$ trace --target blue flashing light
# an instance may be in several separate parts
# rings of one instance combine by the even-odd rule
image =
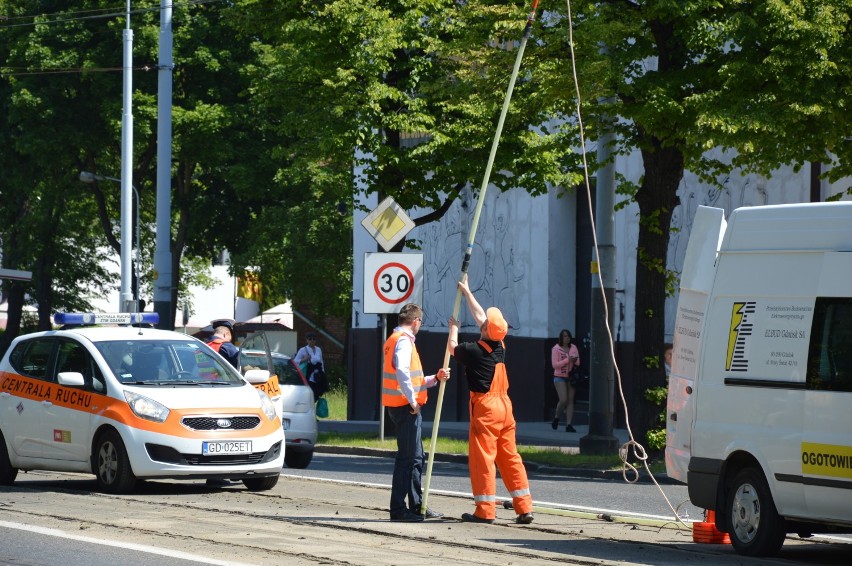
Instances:
[[[110,324],[126,325],[133,324],[155,324],[159,323],[159,313],[56,313],[54,316],[54,323],[58,325],[77,325]]]

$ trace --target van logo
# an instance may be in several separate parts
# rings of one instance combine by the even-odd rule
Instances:
[[[218,428],[231,428],[232,424],[232,420],[223,418],[221,419],[217,419],[216,423]]]
[[[756,310],[756,301],[733,302],[730,325],[725,369],[728,371],[747,372],[749,362],[746,356],[746,340],[752,335],[753,327],[753,316]]]

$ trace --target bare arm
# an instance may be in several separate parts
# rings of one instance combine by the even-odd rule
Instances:
[[[468,285],[467,274],[465,274],[461,281],[457,284],[465,298],[472,315],[476,323],[477,327],[481,327],[486,320],[486,314],[484,310],[475,298]]]
[[[458,344],[459,322],[454,318],[450,316],[449,323],[449,333],[448,344],[447,349],[450,356],[453,356],[455,348]]]

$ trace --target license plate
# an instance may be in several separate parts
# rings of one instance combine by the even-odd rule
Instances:
[[[202,450],[204,455],[228,454],[251,454],[251,441],[221,441],[211,442],[205,441],[202,445]]]
[[[290,426],[290,420],[288,419],[282,419],[283,430],[288,430]]]

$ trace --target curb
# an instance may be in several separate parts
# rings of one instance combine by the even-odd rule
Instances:
[[[532,474],[553,475],[589,479],[598,479],[612,481],[626,481],[622,470],[604,470],[577,468],[566,468],[525,462],[524,465],[528,473]],[[382,449],[358,447],[323,445],[315,445],[315,453],[340,454],[393,458],[397,455],[395,451]],[[435,453],[434,461],[468,465],[468,455],[461,454]],[[662,485],[677,485],[681,483],[663,474],[655,477],[657,482]],[[653,483],[652,479],[648,473],[643,470],[638,472],[638,478],[634,481],[641,483]],[[637,474],[632,471],[628,471],[627,478],[632,480]]]

